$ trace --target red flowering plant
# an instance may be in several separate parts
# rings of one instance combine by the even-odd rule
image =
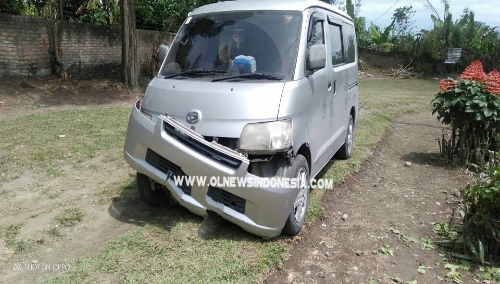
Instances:
[[[459,157],[463,165],[470,162],[479,165],[485,165],[487,160],[491,160],[490,151],[498,152],[500,145],[500,73],[496,70],[486,74],[480,61],[476,60],[467,67],[458,79],[441,79],[439,86],[440,90],[431,102],[433,109],[433,114],[437,113],[439,121],[452,127],[452,136],[448,146],[443,144],[441,150],[442,154],[451,158]]]

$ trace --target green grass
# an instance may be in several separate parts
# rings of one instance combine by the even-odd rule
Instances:
[[[17,240],[16,237],[18,235],[21,228],[24,224],[22,223],[12,223],[10,224],[9,224],[3,228],[3,237],[7,246],[8,247],[12,249],[16,252],[24,252],[28,250],[31,246],[33,241],[29,240]]]
[[[259,281],[269,270],[280,266],[292,246],[288,236],[266,241],[246,233],[237,227],[226,222],[211,239],[202,239],[196,234],[203,220],[182,209],[174,208],[161,213],[161,217],[147,221],[145,226],[130,234],[111,240],[103,250],[79,259],[69,271],[49,280],[49,283],[107,282],[155,282],[176,283],[193,282],[204,283],[219,282],[246,283]],[[0,124],[1,139],[0,153],[8,153],[0,162],[0,172],[21,172],[35,165],[44,165],[52,175],[58,175],[59,164],[72,163],[78,167],[78,162],[94,157],[98,151],[122,148],[130,108],[113,108],[54,112],[47,114],[40,114]],[[369,156],[388,128],[394,116],[415,111],[425,111],[430,113],[429,102],[438,89],[438,81],[402,80],[371,78],[360,80],[360,115],[355,134],[355,146],[352,158],[346,161],[333,160],[317,178],[333,179],[336,185],[344,181],[347,175],[357,170]],[[133,178],[98,192],[98,203],[106,202],[129,210],[132,219],[137,211],[138,195]],[[317,189],[312,192],[308,218],[308,224],[322,213],[321,200],[327,190]],[[66,223],[65,219],[57,220],[60,224]],[[65,134],[65,138],[58,138],[59,134]]]
[[[52,227],[47,230],[47,234],[53,237],[54,238],[58,238],[62,236],[62,235],[58,227],[54,226],[55,227]]]
[[[7,244],[11,243],[11,245],[14,241],[17,234],[18,235],[21,228],[23,224],[21,223],[11,223],[13,224],[8,224],[3,230],[3,235],[5,239]]]
[[[70,207],[72,208],[67,208],[65,209],[55,217],[55,221],[61,225],[64,226],[72,226],[83,220],[84,214],[80,208],[76,207]]]
[[[35,110],[41,108],[45,108],[46,106],[47,105],[37,103],[33,103],[31,104],[30,105],[31,109]]]
[[[0,153],[5,153],[0,160],[0,173],[7,173],[0,176],[0,182],[11,180],[19,176],[28,169],[45,169],[46,174],[50,176],[56,176],[61,173],[59,167],[65,164],[73,164],[81,162],[95,156],[97,152],[122,147],[124,139],[130,108],[115,108],[99,108],[83,110],[71,110],[57,111],[41,114],[35,114],[13,120],[1,121],[0,126]]]
[[[34,245],[34,243],[30,240],[18,240],[20,241],[15,241],[14,247],[14,251],[16,252],[23,253],[30,251],[30,250]]]
[[[288,248],[278,241],[265,241],[245,233],[233,227],[221,229],[214,237],[208,240],[200,239],[197,235],[197,230],[202,220],[182,210],[177,210],[168,214],[166,218],[175,220],[175,224],[171,224],[167,227],[164,219],[157,219],[134,233],[111,241],[105,249],[95,254],[78,260],[70,271],[48,281],[50,283],[108,282],[117,283],[129,282],[138,283],[240,283],[250,282],[271,267],[279,265]]]
[[[49,177],[57,177],[61,175],[62,173],[61,169],[57,168],[51,168],[47,169],[47,172],[46,172]]]

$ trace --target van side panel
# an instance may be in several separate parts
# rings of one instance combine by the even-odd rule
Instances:
[[[315,107],[313,100],[313,94],[306,78],[303,78],[302,80],[286,82],[282,94],[278,119],[279,120],[291,118],[293,126],[293,148],[295,154],[303,144],[308,143],[310,138],[307,136],[308,130],[307,120],[311,109]]]
[[[350,110],[358,108],[358,89],[357,85],[358,75],[356,38],[352,22],[330,10],[320,9],[314,7],[303,12],[304,22],[295,75],[295,81],[286,83],[283,90],[278,119],[291,118],[293,123],[293,147],[295,152],[304,144],[309,145],[311,156],[311,178],[320,172],[337,151],[344,144]],[[320,10],[326,17],[324,24],[325,42],[327,49],[327,63],[324,69],[316,71],[314,75],[306,76],[307,52],[307,39],[309,24],[312,14]],[[322,85],[316,86],[315,81],[321,81],[318,75],[332,85],[332,90],[324,94],[321,89]],[[340,45],[344,60],[336,61],[335,55],[339,49]],[[330,29],[330,25],[335,26],[338,30]]]
[[[357,47],[356,36],[354,27],[351,22],[344,21],[343,25],[345,33],[344,36],[344,44],[347,56],[346,59],[350,59],[351,62],[346,63],[347,66],[349,66],[348,77],[348,87],[347,108],[354,108],[355,112],[355,118],[354,116],[355,123],[357,122],[358,104],[358,94],[359,90],[358,85],[358,51]]]

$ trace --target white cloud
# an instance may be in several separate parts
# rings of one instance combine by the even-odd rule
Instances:
[[[424,7],[421,1],[413,0],[384,0],[362,0],[361,11],[360,16],[366,17],[368,25],[372,21],[376,21],[375,24],[384,27],[391,23],[391,18],[395,9],[399,7],[412,5],[416,12],[414,18],[416,30],[427,29],[432,28],[432,23],[431,16],[432,12]],[[460,17],[463,11],[466,7],[475,12],[475,20],[483,22],[490,26],[500,26],[500,20],[498,17],[498,6],[500,3],[493,3],[497,1],[464,0],[450,0],[450,10],[454,20]],[[442,18],[444,11],[444,7],[440,0],[430,0]]]

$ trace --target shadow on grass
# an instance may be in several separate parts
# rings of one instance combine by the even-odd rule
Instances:
[[[327,177],[329,172],[335,165],[338,160],[334,157],[328,161],[328,162],[320,171],[316,176],[315,179],[317,180],[322,179]]]
[[[179,205],[169,205],[165,207],[151,207],[141,200],[135,180],[124,186],[118,196],[112,198],[112,203],[108,208],[108,212],[112,217],[121,222],[131,224],[142,227],[149,225],[162,228],[169,232],[180,223],[192,223],[196,224],[201,228],[206,228],[214,225],[207,216],[203,217],[198,216]],[[216,228],[208,228],[213,231],[202,236],[194,234],[192,235],[205,239],[228,239],[236,241],[263,241],[263,238],[248,233],[238,226],[228,221],[222,219]],[[284,235],[271,239],[272,242],[289,237]]]

